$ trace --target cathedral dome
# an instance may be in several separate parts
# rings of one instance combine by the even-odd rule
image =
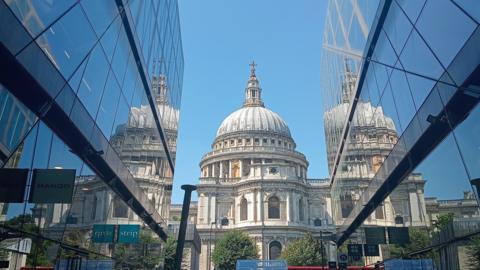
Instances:
[[[284,120],[276,113],[268,109],[261,106],[246,106],[234,112],[224,119],[217,131],[217,137],[225,134],[246,131],[260,131],[272,133],[288,137],[291,137],[289,128]]]
[[[273,134],[291,138],[290,131],[285,121],[276,113],[264,107],[264,104],[261,98],[261,89],[255,73],[255,63],[251,63],[250,75],[245,92],[245,101],[242,108],[232,113],[224,119],[217,131],[216,137],[228,134],[249,131],[267,132]]]

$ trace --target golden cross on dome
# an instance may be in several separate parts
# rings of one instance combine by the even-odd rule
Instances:
[[[250,66],[250,73],[251,71],[250,75],[252,76],[255,76],[255,68],[257,65],[253,60],[251,64],[249,64]]]

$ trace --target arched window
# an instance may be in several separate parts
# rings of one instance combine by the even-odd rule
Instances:
[[[268,218],[273,219],[279,219],[280,217],[280,203],[279,199],[275,196],[273,196],[269,198],[268,203]]]
[[[282,245],[277,241],[272,241],[269,245],[269,259],[271,260],[275,260],[279,258],[281,254],[282,249]]]
[[[395,224],[403,224],[404,222],[404,220],[402,216],[398,216],[396,217],[395,218]]]
[[[240,205],[240,220],[243,221],[248,219],[248,204],[247,200],[243,197],[241,200]]]
[[[376,208],[375,213],[375,219],[384,219],[384,214],[383,205],[380,205]]]
[[[128,208],[126,204],[119,198],[115,196],[114,200],[113,201],[113,217],[116,218],[128,218]]]
[[[298,203],[299,205],[298,204],[299,214],[299,220],[302,221],[304,220],[304,203],[303,198],[300,198]]]
[[[347,218],[350,214],[353,209],[354,204],[352,195],[349,193],[347,193],[340,196],[341,211],[342,217],[343,218]]]

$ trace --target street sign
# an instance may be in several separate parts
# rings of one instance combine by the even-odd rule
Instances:
[[[2,168],[0,171],[0,202],[11,203],[20,203],[24,202],[24,195],[27,181],[28,177],[28,169],[20,169],[6,168]]]
[[[346,262],[348,261],[348,257],[346,253],[340,253],[339,256],[339,262]]]
[[[130,244],[139,242],[140,226],[141,225],[118,225],[118,233],[117,242],[120,243],[128,243]]]
[[[115,239],[115,225],[107,224],[94,224],[93,226],[92,241],[94,243],[113,243]]]
[[[389,244],[393,244],[404,245],[410,243],[409,232],[408,228],[406,227],[389,227],[387,228],[389,240]]]
[[[329,261],[328,264],[329,270],[337,270],[337,263],[333,261]]]
[[[237,260],[236,266],[236,270],[287,270],[288,268],[287,262],[284,260]]]
[[[360,244],[348,244],[347,248],[348,250],[348,256],[352,256],[351,257],[355,256],[362,257],[363,255],[362,245]]]
[[[376,244],[365,244],[364,246],[365,256],[380,256],[379,250],[379,246]]]
[[[0,263],[0,268],[9,268],[9,261],[7,261],[1,260]]]
[[[366,243],[369,244],[386,244],[385,227],[366,227],[365,230],[365,235]]]
[[[74,187],[75,175],[76,169],[34,169],[33,171],[32,184],[29,201],[31,203],[66,203],[70,204],[72,201]]]

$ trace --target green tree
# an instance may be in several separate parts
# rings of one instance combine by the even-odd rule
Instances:
[[[445,214],[441,214],[437,217],[437,221],[435,227],[440,231],[444,229],[447,225],[453,221],[454,217],[454,213],[443,213]]]
[[[404,246],[396,245],[389,245],[390,253],[390,257],[396,258],[398,257],[403,258],[407,259],[412,257],[407,254],[418,251],[431,245],[431,239],[427,231],[423,229],[417,228],[409,228],[409,236],[410,242]],[[428,252],[414,257],[417,258],[433,258],[434,256],[433,252]]]
[[[139,244],[116,244],[115,248],[114,257],[116,262],[115,269],[125,269],[126,264],[131,269],[155,269],[156,266],[159,265],[161,259],[159,252],[154,252],[160,250],[160,239],[154,236],[150,230],[141,230],[140,235]]]
[[[321,245],[310,233],[306,233],[302,238],[298,239],[286,247],[283,251],[281,257],[287,261],[288,265],[297,266],[315,266],[324,265],[326,258],[324,250],[321,249]],[[322,263],[322,252],[324,260]]]
[[[173,270],[174,268],[174,263],[176,250],[177,242],[174,237],[170,236],[167,239],[167,240],[163,249],[161,258],[164,262],[164,269],[167,270]]]
[[[215,266],[220,269],[225,270],[231,270],[235,269],[236,261],[242,259],[258,259],[258,251],[256,246],[254,242],[250,239],[248,235],[240,231],[236,230],[232,230],[224,234],[222,238],[215,244],[215,248],[212,254],[212,260]]]
[[[470,243],[467,247],[467,252],[466,252],[469,257],[467,264],[471,270],[477,269],[480,264],[480,236],[476,236],[472,238]]]
[[[26,264],[29,266],[37,265],[35,266],[53,266],[52,261],[48,259],[46,255],[46,251],[48,247],[51,243],[40,238],[32,238],[32,244],[31,251],[27,258]],[[4,224],[8,227],[20,229],[23,231],[37,235],[40,233],[40,230],[34,219],[32,215],[27,214],[22,214],[4,222]]]

